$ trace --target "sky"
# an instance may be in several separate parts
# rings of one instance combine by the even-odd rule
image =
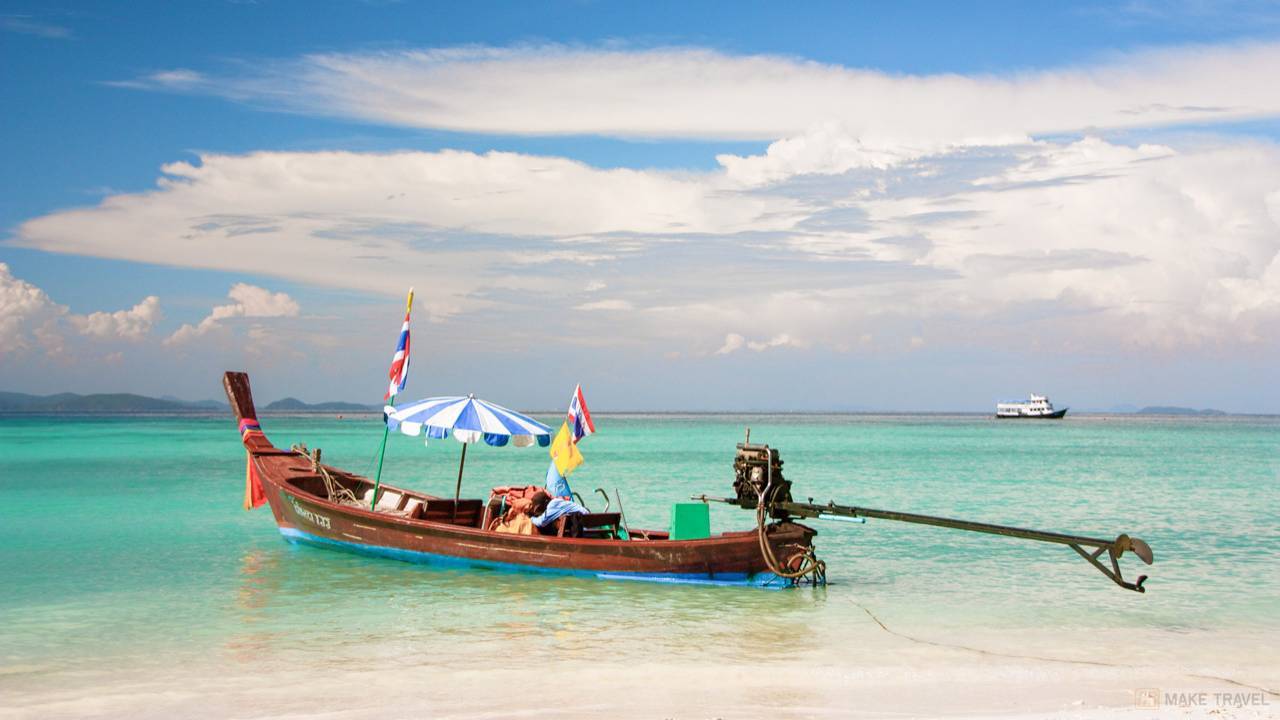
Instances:
[[[1280,4],[1268,2],[992,3],[506,3],[322,2],[3,2],[0,24],[0,390],[45,394],[70,390],[218,399],[222,370],[248,370],[259,399],[381,401],[409,287],[416,288],[408,397],[469,393],[521,409],[560,409],[579,382],[594,410],[989,411],[996,401],[1047,392],[1059,407],[1177,405],[1256,413],[1280,413],[1280,82]]]

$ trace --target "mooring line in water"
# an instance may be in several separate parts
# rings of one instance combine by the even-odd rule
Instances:
[[[1099,661],[1068,659],[997,652],[963,645],[939,642],[912,637],[890,629],[868,608],[855,601],[851,601],[868,615],[883,631],[900,638],[916,643],[938,647],[963,650],[984,655],[1020,659],[1030,659],[1038,661],[1120,668],[1132,668],[1136,666]],[[1280,698],[1280,693],[1267,688],[1220,676],[1183,672],[1179,673],[1187,677],[1218,681],[1262,692]]]
[[[1231,684],[1245,688],[1255,690],[1276,697],[1280,697],[1280,692],[1275,691],[1267,688],[1246,683],[1229,678],[1217,676],[1192,673],[1183,673],[1185,676],[1204,679],[1216,680]]]

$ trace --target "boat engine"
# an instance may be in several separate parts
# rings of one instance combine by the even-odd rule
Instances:
[[[781,460],[777,448],[745,442],[737,444],[737,453],[733,463],[735,474],[734,489],[737,503],[741,508],[755,510],[763,503],[772,519],[787,520],[791,515],[780,505],[792,501],[790,490],[791,483],[783,477]]]

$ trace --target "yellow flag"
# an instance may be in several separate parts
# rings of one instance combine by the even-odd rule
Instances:
[[[578,449],[576,444],[572,442],[572,437],[566,421],[560,429],[550,447],[550,455],[556,466],[557,470],[562,477],[566,477],[583,462],[583,457]]]

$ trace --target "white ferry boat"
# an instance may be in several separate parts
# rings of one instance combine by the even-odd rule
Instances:
[[[1058,419],[1063,418],[1069,408],[1064,408],[1056,411],[1047,396],[1031,394],[1028,401],[1007,402],[997,403],[996,418],[1035,419]]]

